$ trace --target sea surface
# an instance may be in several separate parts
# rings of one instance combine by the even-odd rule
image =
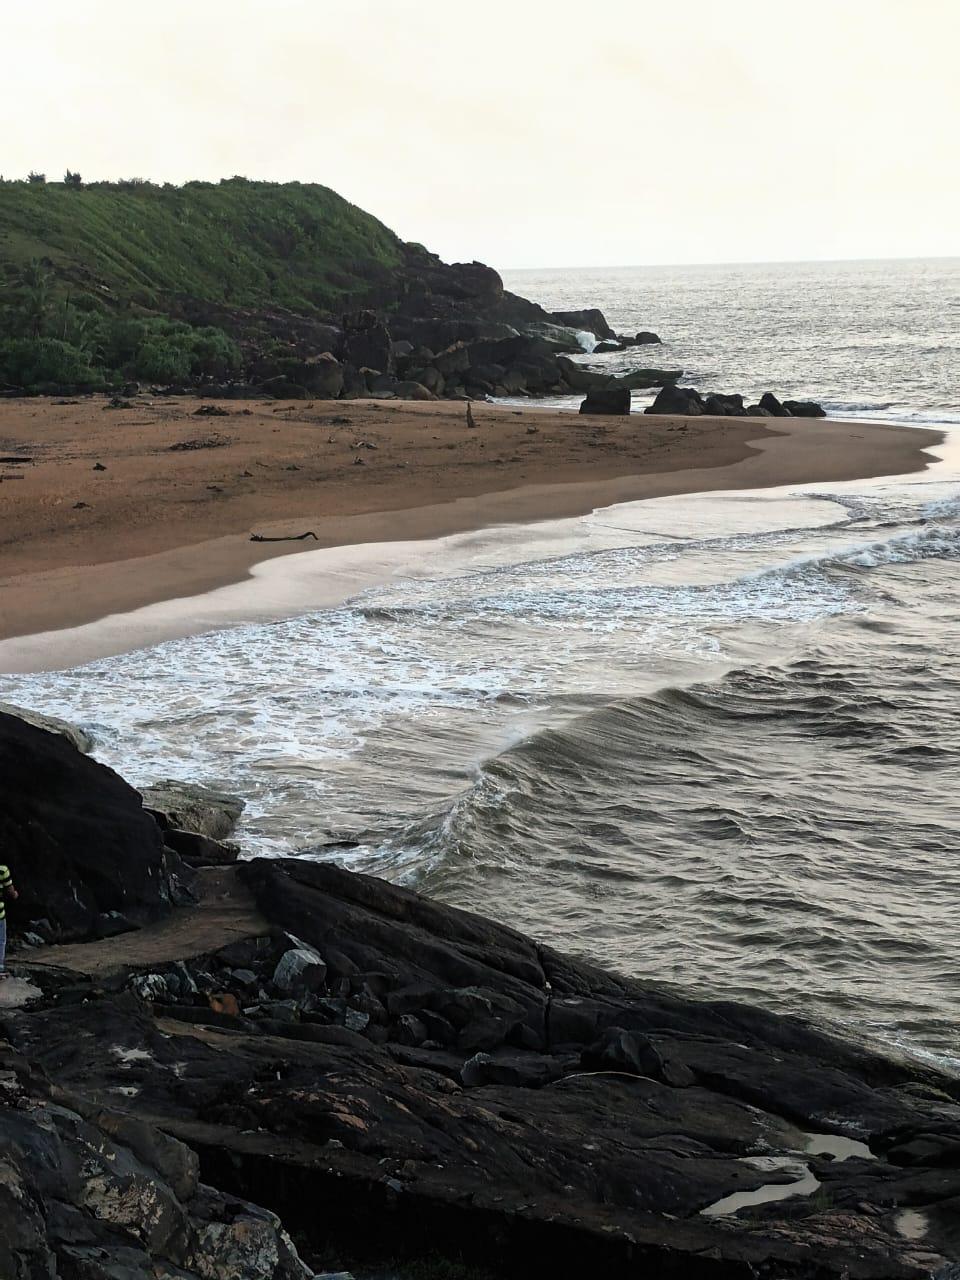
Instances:
[[[431,543],[404,575],[332,607],[164,643],[67,671],[0,677],[0,698],[65,716],[94,732],[97,755],[137,784],[174,776],[234,789],[249,800],[240,835],[245,854],[297,854],[374,872],[491,916],[618,970],[702,996],[757,1002],[960,1067],[960,432],[950,428],[938,462],[925,472],[870,481],[666,498],[605,508],[583,518],[460,534]],[[805,395],[926,424],[958,416],[958,264],[852,264],[819,268],[682,268],[674,299],[662,269],[628,276],[645,284],[632,302],[607,273],[539,273],[512,284],[551,307],[602,304],[619,328],[652,327],[725,390]],[[842,275],[845,300],[830,323],[803,299],[829,297]],[[333,551],[306,552],[321,578]],[[857,295],[851,280],[866,276],[876,284]],[[917,288],[889,284],[901,271]]]
[[[741,393],[749,405],[769,390],[782,399],[815,399],[833,416],[933,423],[960,421],[960,258],[949,259],[660,267],[504,272],[506,287],[555,311],[599,306],[616,332],[629,335],[652,329],[663,343],[582,359],[589,367],[619,373],[642,367],[684,370],[681,382],[706,392]],[[633,393],[636,410],[652,402],[655,391]],[[557,397],[551,402],[577,408],[583,396]]]

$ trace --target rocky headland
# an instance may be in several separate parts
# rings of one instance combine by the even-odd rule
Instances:
[[[506,289],[497,271],[481,262],[446,263],[419,243],[403,241],[373,216],[319,184],[267,183],[236,177],[216,183],[189,182],[180,187],[143,181],[95,184],[0,181],[0,273],[8,284],[0,301],[0,396],[110,391],[125,406],[140,391],[246,400],[449,400],[586,395],[584,413],[628,414],[633,391],[676,388],[683,369],[655,367],[610,368],[604,356],[661,343],[655,332],[617,333],[598,307],[553,312]],[[651,412],[766,416],[734,396],[705,397],[686,389],[669,403],[689,406]]]
[[[0,1276],[93,1280],[301,1280],[313,1264],[356,1266],[437,1255],[507,1275],[868,1278],[955,1277],[960,1259],[960,1080],[914,1061],[896,1060],[794,1020],[742,1004],[698,1001],[628,980],[538,944],[513,930],[378,880],[300,858],[241,861],[228,841],[238,801],[167,781],[143,797],[63,734],[0,712],[0,838],[22,893],[12,911],[17,979],[0,991]]]

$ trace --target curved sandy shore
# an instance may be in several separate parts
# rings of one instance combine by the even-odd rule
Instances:
[[[94,397],[75,405],[32,400],[0,402],[0,538],[0,640],[69,628],[243,581],[260,561],[313,548],[414,542],[487,526],[577,516],[617,502],[698,492],[863,478],[922,470],[934,460],[924,451],[943,439],[937,431],[839,421],[784,419],[583,418],[568,413],[476,405],[477,429],[467,428],[463,407],[446,403],[226,403],[227,416],[197,417],[197,400],[137,401],[131,410],[111,410]],[[327,603],[366,581],[354,556],[346,558],[316,604]],[[88,642],[74,646],[65,631],[50,660],[62,666],[94,656]],[[252,543],[249,532],[278,536],[315,530],[317,542]],[[184,631],[182,622],[133,635],[124,647]],[[0,669],[23,669],[19,644],[0,648]],[[103,651],[118,651],[115,633]]]

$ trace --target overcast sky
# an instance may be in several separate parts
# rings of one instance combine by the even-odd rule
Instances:
[[[481,259],[501,268],[959,254],[960,250],[960,0],[554,0],[99,0],[1,0],[3,68],[0,84],[0,173],[11,178],[34,168],[59,178],[68,166],[88,178],[143,176],[161,182],[230,176],[322,182],[375,214],[405,238],[422,241],[448,259]]]

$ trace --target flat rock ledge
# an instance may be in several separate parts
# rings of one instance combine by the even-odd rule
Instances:
[[[97,1249],[105,1205],[143,1203],[145,1176],[166,1195],[162,1229],[107,1217],[131,1248],[177,1265],[169,1274],[295,1280],[307,1273],[296,1254],[373,1261],[438,1253],[507,1274],[683,1277],[950,1278],[960,1274],[960,1080],[895,1060],[747,1005],[686,1000],[565,957],[509,929],[378,880],[305,860],[254,860],[223,870],[251,892],[265,928],[188,958],[101,974],[83,972],[83,945],[69,948],[72,968],[33,964],[30,973],[44,997],[26,1009],[0,1010],[0,1036],[17,1089],[0,1104],[0,1150],[19,1142],[16,1175],[38,1214],[0,1257],[0,1275],[35,1275],[44,1249],[63,1260],[77,1245],[51,1206],[56,1202],[87,1223]],[[27,1122],[44,1141],[63,1144],[59,1162],[109,1160],[106,1191],[34,1174]],[[228,1270],[190,1253],[195,1239],[233,1241],[239,1233],[265,1252]],[[101,1278],[153,1276],[138,1260],[128,1272],[91,1269],[50,1273]]]

